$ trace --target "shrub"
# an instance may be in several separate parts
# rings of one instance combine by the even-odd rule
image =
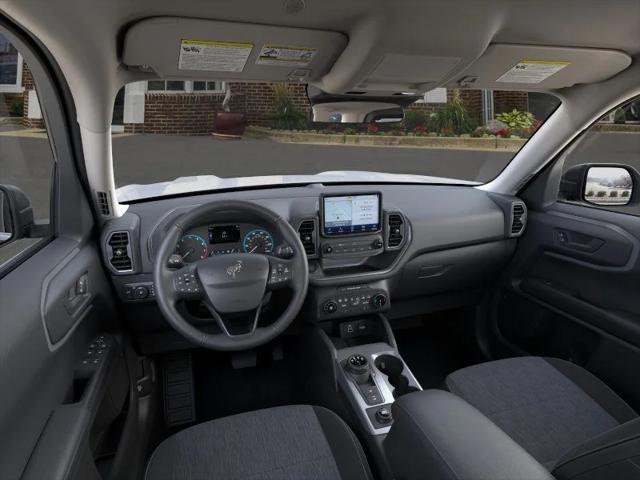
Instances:
[[[367,124],[367,133],[370,134],[376,134],[378,133],[380,129],[379,125],[378,125],[374,123],[371,123]]]
[[[407,131],[415,131],[419,127],[423,127],[426,129],[429,121],[429,117],[425,112],[418,110],[407,109],[404,113],[403,123],[404,127]]]
[[[624,191],[621,193],[621,197],[629,197],[630,193],[629,191]]]
[[[348,127],[344,129],[343,132],[346,135],[355,135],[357,132],[356,128]]]
[[[517,129],[516,131],[517,135],[523,138],[530,138],[537,130],[542,124],[543,123],[536,119],[534,119],[534,122],[532,126],[528,128],[522,129]]]
[[[10,105],[9,108],[10,116],[17,117],[19,117],[23,115],[24,103],[23,97],[21,96],[12,100]]]
[[[615,190],[614,190],[609,193],[610,198],[611,197],[618,197],[618,192]]]
[[[596,197],[604,197],[606,196],[606,192],[604,191],[598,191],[596,195]]]
[[[307,125],[307,118],[305,114],[295,103],[292,97],[290,89],[286,84],[280,83],[273,85],[272,90],[274,94],[274,100],[271,118],[274,128],[291,130],[296,129],[304,129]]]
[[[475,127],[462,101],[457,93],[456,93],[451,101],[432,115],[431,120],[433,129],[442,135],[450,136],[451,135],[459,135],[463,133],[469,133],[473,131]]]
[[[536,121],[533,115],[529,112],[525,112],[514,109],[510,112],[506,112],[496,115],[497,120],[504,123],[512,130],[524,130],[532,128],[535,124]]]
[[[614,123],[617,124],[625,124],[626,122],[626,114],[623,108],[617,108],[614,113]]]
[[[469,135],[474,138],[479,138],[496,135],[495,134],[495,132],[490,129],[486,127],[478,127]]]
[[[586,195],[586,197],[592,197],[594,196],[594,192],[593,190],[589,190]]]

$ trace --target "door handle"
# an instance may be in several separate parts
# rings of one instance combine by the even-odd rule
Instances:
[[[565,248],[587,253],[593,253],[595,252],[604,245],[605,241],[599,238],[572,231],[557,229],[555,232],[555,242]]]
[[[67,298],[64,305],[67,312],[73,317],[77,316],[81,312],[82,312],[91,298],[89,287],[88,272],[84,272],[68,290]]]

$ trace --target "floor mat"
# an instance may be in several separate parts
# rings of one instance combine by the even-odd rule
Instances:
[[[295,365],[285,354],[284,359],[276,361],[271,358],[270,352],[259,351],[257,367],[233,369],[230,354],[202,350],[194,352],[193,356],[196,411],[198,422],[209,420],[239,413],[271,407],[298,403],[295,385]]]
[[[423,316],[419,320],[419,326],[394,330],[400,353],[418,381],[424,389],[433,388],[444,388],[444,380],[449,373],[461,368],[486,361],[477,345],[474,333],[473,311],[467,310],[457,310]]]

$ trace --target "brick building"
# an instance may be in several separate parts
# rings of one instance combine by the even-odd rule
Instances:
[[[225,94],[225,85],[221,82],[189,81],[152,81],[129,84],[119,93],[114,114],[114,129],[135,133],[185,134],[189,135],[208,134],[213,131],[216,113],[222,110],[222,104]],[[245,113],[247,124],[266,126],[270,125],[274,96],[272,83],[229,82],[231,94],[230,112]],[[514,109],[529,110],[529,94],[522,92],[488,92],[480,90],[460,90],[459,94],[471,117],[479,124],[498,113]],[[436,111],[453,98],[454,91],[440,88],[426,94],[424,99],[411,106],[413,110]],[[292,84],[289,89],[292,99],[301,110],[308,113],[309,109],[305,85]]]
[[[151,81],[128,84],[118,95],[114,116],[114,124],[126,132],[136,133],[199,134],[208,134],[213,131],[216,113],[222,110],[222,105],[225,95],[225,84],[221,82],[205,81]],[[268,125],[272,114],[274,95],[271,83],[228,82],[231,93],[230,112],[245,113],[247,123],[251,125]],[[305,86],[296,84],[289,87],[291,98],[302,111],[308,112],[309,108]]]

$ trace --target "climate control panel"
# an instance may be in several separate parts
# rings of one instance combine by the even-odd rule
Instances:
[[[381,235],[368,235],[363,237],[349,237],[338,239],[326,240],[322,242],[321,250],[323,258],[332,257],[371,257],[384,252],[384,243]]]
[[[339,288],[332,296],[325,298],[320,302],[318,316],[323,319],[338,318],[361,315],[370,313],[387,311],[389,308],[389,296],[386,290],[379,288],[373,288],[368,285],[357,285],[353,286],[347,286]]]

